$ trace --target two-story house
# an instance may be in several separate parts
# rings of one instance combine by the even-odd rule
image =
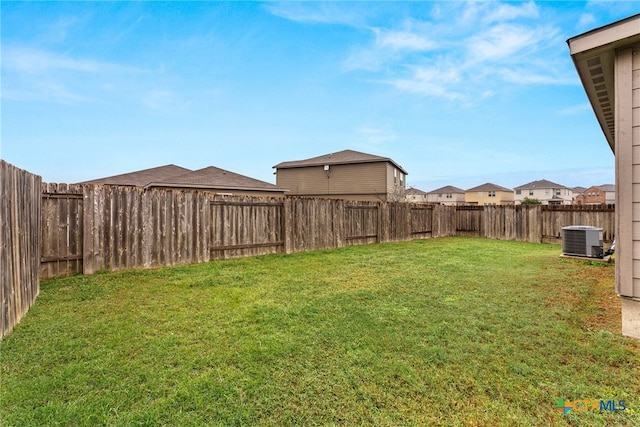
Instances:
[[[572,188],[573,198],[573,204],[579,205],[584,204],[583,201],[583,197],[584,193],[586,190],[586,188],[581,186],[577,186]]]
[[[430,203],[435,203],[445,205],[450,205],[452,206],[465,204],[465,191],[461,189],[454,186],[449,185],[431,191],[427,193],[427,201]]]
[[[373,155],[351,150],[344,150],[338,152],[301,160],[282,162],[272,167],[276,170],[276,185],[289,191],[289,195],[305,196],[351,200],[378,201],[404,201],[407,172],[399,165],[390,158]]]
[[[593,186],[588,188],[584,191],[580,200],[581,204],[588,205],[611,204],[615,204],[615,185],[611,184],[603,184],[605,185]]]
[[[538,180],[514,188],[514,200],[515,204],[521,204],[524,199],[526,198],[539,200],[543,205],[568,205],[572,203],[573,199],[573,191],[569,188],[559,184],[546,180]]]
[[[466,204],[477,205],[514,205],[514,194],[513,190],[490,183],[486,183],[479,186],[469,189],[465,191],[465,200]]]

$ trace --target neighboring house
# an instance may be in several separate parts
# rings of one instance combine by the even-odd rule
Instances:
[[[406,171],[392,159],[350,150],[342,151],[302,160],[281,162],[273,167],[276,171],[276,185],[289,191],[290,195],[308,196],[351,200],[378,201],[396,201],[405,200]]]
[[[446,186],[434,190],[427,193],[427,201],[430,203],[435,203],[445,205],[461,205],[465,204],[465,191],[459,188],[452,186]]]
[[[581,199],[582,203],[580,204],[588,205],[611,204],[615,204],[615,185],[609,184],[604,184],[606,185],[593,186],[585,190]]]
[[[640,215],[640,192],[638,188],[640,177],[634,171],[640,167],[640,97],[637,92],[640,85],[640,14],[628,18],[568,39],[570,54],[600,126],[609,145],[615,155],[616,229],[616,257],[615,261],[616,293],[621,297],[622,333],[640,339],[640,236],[636,222]]]
[[[513,190],[490,183],[487,183],[470,189],[465,191],[465,200],[466,204],[477,205],[514,205],[514,194]]]
[[[521,204],[524,199],[526,198],[539,200],[543,205],[567,205],[572,203],[573,199],[573,191],[567,187],[545,180],[538,180],[514,188],[514,200],[515,204]]]
[[[405,193],[406,197],[406,201],[412,203],[428,203],[428,198],[427,193],[423,191],[413,187],[409,187]]]
[[[573,197],[573,203],[579,205],[585,204],[584,203],[583,196],[586,189],[585,187],[578,186],[573,188],[572,187]]]
[[[286,190],[269,183],[211,166],[206,168],[194,171],[174,165],[166,165],[158,167],[82,182],[82,184],[96,184],[130,186],[149,188],[161,188],[184,189],[212,191],[221,194],[264,196],[283,196]]]

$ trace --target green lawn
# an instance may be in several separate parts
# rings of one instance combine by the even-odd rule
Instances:
[[[336,250],[223,261],[182,267],[99,274],[44,281],[35,306],[1,345],[0,419],[5,426],[189,425],[438,425],[449,426],[640,425],[640,342],[619,335],[620,307],[613,289],[614,265],[561,259],[559,246],[465,238],[443,238],[408,242],[351,247]],[[571,411],[566,415],[554,408],[560,399],[624,400],[625,411]]]

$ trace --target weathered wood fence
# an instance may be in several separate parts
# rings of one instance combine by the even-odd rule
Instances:
[[[587,225],[601,227],[603,231],[603,238],[605,242],[610,242],[614,239],[615,225],[615,208],[611,205],[596,205],[592,206],[564,205],[553,206],[547,205],[519,206],[456,206],[456,235],[485,237],[485,238],[545,243],[561,243],[562,233],[562,228],[571,225]]]
[[[459,235],[518,241],[560,243],[562,227],[569,225],[595,225],[603,228],[605,241],[612,240],[614,229],[614,208],[606,206],[456,206],[425,205],[394,202],[361,202],[297,197],[275,198],[258,198],[247,196],[223,196],[206,192],[91,185],[43,184],[42,255],[39,277],[46,278],[62,275],[134,268],[146,268],[273,253],[287,253],[341,247],[348,245]]]
[[[33,304],[39,292],[39,277],[38,272],[40,261],[41,235],[39,231],[41,214],[41,177],[20,169],[0,160],[0,299],[1,303],[0,324],[0,337],[9,333]]]
[[[260,198],[245,196],[223,196],[201,191],[155,189],[94,185],[42,184],[40,178],[2,162],[2,174],[0,219],[2,312],[0,330],[5,335],[33,302],[39,290],[39,279],[80,273],[89,274],[99,270],[118,270],[206,262],[210,260],[275,253],[286,253],[342,247],[348,245],[450,236],[475,236],[496,239],[559,243],[562,227],[569,225],[590,225],[603,227],[605,242],[613,239],[614,225],[614,207],[546,206],[447,206],[393,202],[362,202],[298,197]]]

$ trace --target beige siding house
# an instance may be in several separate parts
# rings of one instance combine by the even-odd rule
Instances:
[[[410,187],[405,191],[406,197],[406,201],[410,203],[428,203],[428,194],[424,191],[423,191],[416,188]]]
[[[640,338],[640,14],[574,37],[568,40],[570,53],[592,107],[608,143],[615,154],[616,176],[615,190],[616,212],[616,292],[622,299],[622,334]]]
[[[568,187],[545,180],[538,180],[514,188],[514,198],[515,204],[521,204],[524,199],[526,198],[539,200],[543,205],[567,205],[573,203],[573,191]]]
[[[283,162],[273,167],[276,171],[276,185],[289,191],[288,195],[294,195],[352,200],[379,201],[396,201],[405,200],[406,171],[391,159],[350,150],[337,152],[303,160]]]
[[[466,203],[465,198],[465,191],[461,189],[454,186],[448,186],[442,187],[434,190],[427,193],[427,199],[429,203],[435,203],[443,205],[449,205],[453,206],[458,205],[462,205]]]
[[[514,194],[513,190],[490,183],[488,183],[469,189],[465,191],[465,203],[473,205],[514,205]]]
[[[272,184],[212,166],[194,171],[175,165],[166,165],[158,167],[83,182],[80,184],[93,184],[131,186],[147,188],[164,188],[213,191],[219,194],[247,195],[263,197],[283,197],[287,191]]]

